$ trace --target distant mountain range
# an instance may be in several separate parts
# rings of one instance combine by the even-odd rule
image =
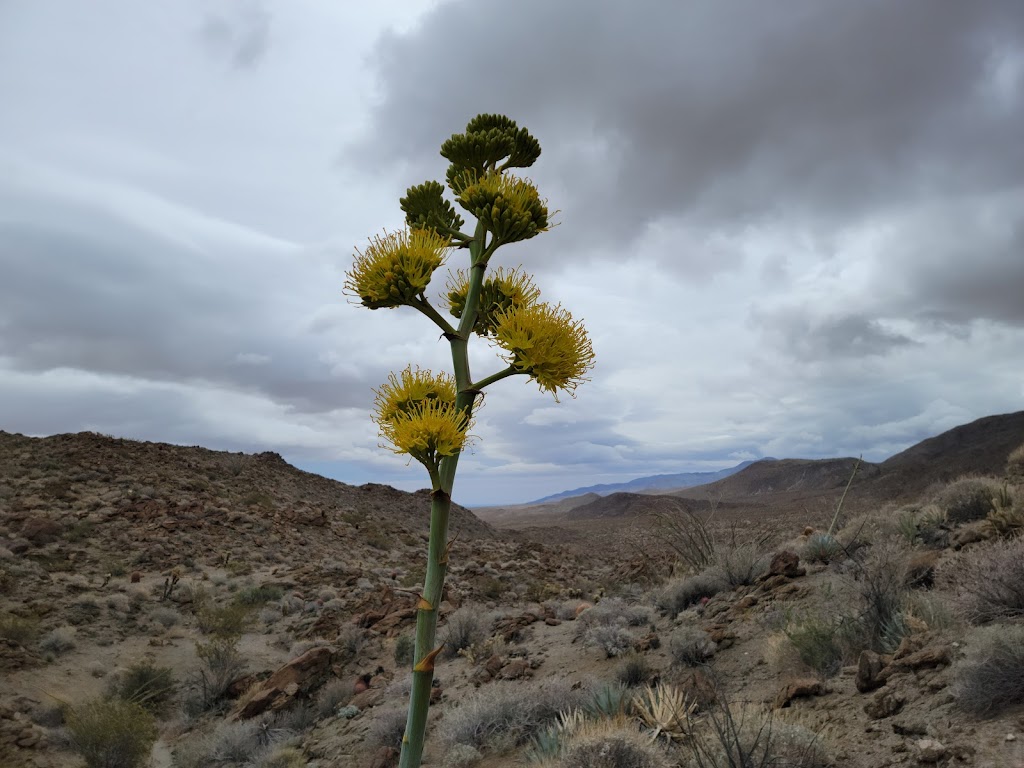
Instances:
[[[707,484],[726,478],[750,466],[755,461],[745,461],[733,467],[713,472],[695,472],[657,475],[641,477],[622,483],[602,484],[578,488],[551,495],[525,503],[529,505],[547,503],[590,494],[605,496],[620,492],[637,493],[649,493],[653,491],[672,491]],[[767,461],[775,459],[767,458],[758,461]]]

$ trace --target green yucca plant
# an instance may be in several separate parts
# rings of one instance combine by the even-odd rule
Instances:
[[[400,202],[407,219],[404,230],[372,238],[347,272],[346,291],[369,309],[413,308],[434,322],[451,347],[453,373],[437,373],[409,366],[377,389],[374,416],[387,447],[396,453],[409,455],[424,465],[431,480],[432,492],[427,568],[419,601],[408,720],[401,747],[400,768],[415,768],[421,764],[430,691],[436,659],[442,648],[435,643],[437,618],[449,557],[448,522],[456,467],[473,423],[474,408],[485,388],[511,375],[528,375],[544,392],[573,394],[593,367],[594,353],[585,327],[564,308],[540,301],[540,292],[527,273],[497,268],[488,275],[491,259],[500,247],[537,236],[552,226],[547,206],[530,180],[510,174],[509,169],[531,167],[541,153],[540,145],[530,133],[505,116],[485,114],[471,119],[464,133],[452,135],[441,147],[441,155],[451,162],[445,178],[457,204],[477,221],[471,234],[462,231],[464,219],[444,196],[445,186],[433,180],[410,188]],[[426,293],[434,275],[454,250],[468,252],[468,268],[450,274],[445,300],[454,325],[429,300]],[[480,379],[471,376],[467,346],[473,333],[496,345],[506,366]]]

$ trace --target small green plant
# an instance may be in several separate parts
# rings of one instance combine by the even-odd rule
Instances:
[[[810,536],[802,549],[801,556],[804,560],[811,562],[829,563],[845,556],[845,551],[841,543],[831,535],[817,533]]]
[[[796,650],[802,662],[823,677],[828,678],[838,673],[842,666],[843,656],[843,649],[839,640],[839,634],[843,625],[842,619],[837,621],[815,615],[810,615],[787,624],[783,631],[786,637]]]
[[[201,663],[189,685],[189,694],[185,699],[185,712],[191,716],[197,716],[209,710],[221,707],[226,699],[231,684],[241,676],[245,669],[245,665],[237,648],[238,637],[215,637],[206,643],[196,642],[196,653]]]
[[[262,585],[246,588],[241,590],[235,595],[234,600],[238,604],[250,607],[260,607],[266,603],[280,600],[284,593],[281,587],[274,585]]]
[[[413,682],[399,768],[418,768],[421,762],[435,660],[443,647],[434,643],[449,555],[448,524],[456,468],[471,429],[476,402],[486,388],[512,375],[528,375],[544,392],[572,394],[593,367],[593,350],[584,326],[561,306],[543,303],[530,275],[499,268],[487,276],[489,262],[500,247],[531,238],[551,228],[548,207],[532,183],[507,171],[531,166],[540,155],[540,145],[530,133],[503,115],[479,115],[469,122],[464,133],[451,136],[441,147],[441,155],[451,162],[445,177],[458,205],[478,220],[471,235],[462,231],[464,220],[444,197],[444,186],[433,180],[410,188],[401,202],[407,226],[401,231],[372,238],[366,250],[357,253],[345,284],[346,291],[369,310],[411,307],[435,323],[450,346],[454,375],[438,374],[409,366],[376,390],[375,417],[382,437],[395,453],[408,455],[424,465],[431,481],[431,518],[426,577],[418,608]],[[454,248],[468,252],[468,268],[450,274],[445,300],[457,326],[445,318],[428,299],[427,286]],[[505,367],[482,378],[472,379],[469,364],[469,340],[474,333],[502,349]]]
[[[72,746],[84,760],[88,768],[138,768],[148,757],[153,743],[157,737],[157,730],[153,715],[138,703],[118,698],[106,699],[101,698],[69,709],[66,715],[67,728]]]
[[[606,683],[597,688],[591,696],[590,700],[583,705],[583,711],[594,717],[613,718],[624,714],[630,709],[631,697],[627,689],[624,685],[617,683]]]

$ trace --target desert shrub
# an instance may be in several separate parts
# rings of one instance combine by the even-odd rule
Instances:
[[[237,722],[225,721],[220,723],[206,746],[206,757],[212,763],[245,763],[253,759],[266,745],[261,733],[260,722],[255,720]]]
[[[347,626],[340,631],[336,639],[336,643],[341,652],[342,656],[345,660],[350,660],[355,659],[366,644],[366,636],[364,632],[361,628],[354,626]]]
[[[158,735],[153,715],[136,702],[115,698],[111,699],[98,699],[68,710],[66,718],[70,742],[89,768],[137,768],[148,758],[153,743]]]
[[[996,536],[1006,538],[1012,538],[1024,534],[1024,498],[1018,498],[1015,502],[1006,492],[1002,498],[997,499],[986,519],[988,529]]]
[[[465,699],[458,708],[447,712],[439,727],[438,738],[447,749],[459,744],[470,745],[481,752],[500,751],[528,743],[533,737],[557,721],[560,712],[567,712],[582,706],[589,694],[583,689],[573,689],[568,681],[559,680],[540,684],[494,683],[480,690],[474,697]]]
[[[585,627],[581,635],[584,645],[590,647],[597,646],[605,652],[607,658],[612,658],[625,654],[633,649],[634,636],[626,627],[615,624],[593,624]]]
[[[749,706],[734,707],[722,700],[719,707],[713,708],[688,743],[690,753],[689,768],[826,768],[835,764],[825,743],[813,732],[801,725],[776,720],[772,712],[759,707]]]
[[[279,600],[283,595],[283,591],[281,587],[274,585],[261,585],[246,588],[240,591],[235,595],[234,600],[238,604],[251,607],[258,607],[270,602]]]
[[[801,661],[809,668],[826,678],[834,676],[841,669],[844,655],[840,635],[843,624],[842,620],[835,620],[819,615],[812,614],[791,622],[782,631],[796,651]]]
[[[630,605],[620,598],[613,597],[602,600],[579,615],[578,620],[581,632],[589,626],[602,625],[633,626],[641,626],[650,622],[650,612],[647,608],[637,605]]]
[[[972,642],[967,643],[967,656],[955,669],[952,689],[958,708],[975,715],[985,717],[997,715],[1007,708],[1024,701],[1024,625],[1001,625],[974,630]]]
[[[758,542],[738,543],[733,536],[733,541],[716,549],[716,562],[722,573],[727,585],[731,588],[752,584],[767,571],[770,560],[762,551]]]
[[[324,718],[334,715],[337,711],[338,707],[346,702],[352,697],[353,689],[350,682],[334,679],[325,684],[321,689],[317,697],[317,713],[319,717]]]
[[[37,619],[21,617],[11,614],[0,617],[0,638],[24,646],[28,646],[34,643],[38,635],[39,628]]]
[[[709,518],[687,509],[674,513],[655,513],[653,531],[658,540],[670,548],[678,560],[694,573],[701,572],[713,564],[715,556],[715,543],[708,526]]]
[[[127,613],[131,610],[132,606],[131,600],[126,595],[118,593],[109,595],[106,600],[106,605],[111,610],[120,613]]]
[[[399,667],[408,667],[412,665],[414,657],[415,646],[415,642],[413,637],[409,635],[402,635],[397,638],[394,650],[394,660]]]
[[[400,750],[405,731],[407,720],[407,711],[403,709],[386,709],[374,712],[374,718],[370,725],[367,735],[367,743],[373,747],[393,747]]]
[[[482,755],[476,748],[466,744],[457,744],[447,751],[444,758],[443,768],[472,768],[478,764],[482,759]]]
[[[637,654],[630,654],[625,657],[616,672],[616,677],[619,682],[628,687],[634,687],[645,684],[650,680],[654,673],[653,668],[644,656]]]
[[[307,764],[305,759],[300,751],[294,747],[290,746],[281,746],[269,751],[255,764],[255,768],[304,768]]]
[[[76,630],[72,627],[60,627],[51,631],[42,637],[39,642],[40,649],[47,653],[62,654],[75,648],[77,644],[76,639]]]
[[[159,713],[173,697],[175,692],[174,674],[172,668],[155,666],[149,662],[143,662],[133,665],[110,684],[109,695],[139,704],[154,714]]]
[[[696,627],[690,626],[683,626],[674,631],[669,640],[670,659],[673,666],[688,667],[695,667],[704,663],[714,655],[717,647],[704,631]]]
[[[237,648],[236,639],[215,638],[208,643],[196,643],[196,653],[200,660],[200,666],[193,676],[188,687],[188,695],[185,700],[185,710],[187,715],[196,716],[208,710],[219,708],[225,700],[231,684],[241,676],[245,669],[245,665]]]
[[[1024,443],[1013,450],[1009,455],[1007,461],[1006,470],[1007,474],[1010,478],[1024,480]]]
[[[953,482],[940,492],[936,498],[936,505],[944,511],[950,523],[959,524],[984,519],[992,508],[993,501],[999,489],[999,484],[992,479],[967,477]]]
[[[279,621],[283,618],[283,614],[279,606],[274,605],[272,606],[266,606],[261,609],[258,615],[258,620],[262,623],[269,626]]]
[[[252,606],[241,603],[234,602],[218,606],[209,601],[205,601],[198,608],[196,612],[197,625],[202,633],[224,638],[241,636],[249,625],[252,611]]]
[[[450,658],[457,656],[459,651],[468,649],[486,640],[488,634],[479,610],[470,606],[465,606],[454,611],[448,618],[445,628],[443,656]]]
[[[845,556],[845,552],[841,543],[835,538],[827,534],[815,533],[810,536],[801,551],[801,558],[809,562],[828,563]]]
[[[1008,619],[1024,617],[1024,538],[1019,537],[1012,540],[1000,541],[959,553],[956,557],[940,564],[937,578],[940,583],[954,591],[956,604],[967,620],[976,624],[983,624],[999,619]]]
[[[672,617],[703,599],[711,597],[723,591],[727,586],[726,578],[721,570],[717,568],[710,568],[694,576],[673,581],[666,585],[656,597],[656,603],[659,609]]]

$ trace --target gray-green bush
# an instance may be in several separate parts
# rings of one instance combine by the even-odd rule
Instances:
[[[1000,625],[982,628],[974,631],[968,641],[966,657],[955,669],[952,691],[959,708],[972,714],[983,717],[994,716],[1024,700],[1024,625]]]

